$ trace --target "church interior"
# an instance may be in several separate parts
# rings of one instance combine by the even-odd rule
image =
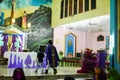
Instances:
[[[110,62],[110,15],[109,13],[105,15],[93,17],[88,19],[82,20],[76,22],[74,21],[67,24],[56,25],[55,27],[50,27],[53,26],[52,19],[56,15],[52,15],[53,10],[52,1],[55,1],[53,0],[0,0],[0,80],[12,80],[14,70],[19,67],[23,69],[25,74],[26,80],[66,80],[64,79],[67,75],[72,77],[76,79],[74,80],[94,80],[96,72],[96,67],[98,67],[102,70],[105,71],[107,77],[109,77],[109,75],[108,75],[110,67],[109,68]],[[41,70],[38,70],[38,73],[34,73],[37,66],[37,61],[36,61],[38,49],[41,45],[45,50],[49,40],[53,40],[53,45],[56,47],[60,61],[59,60],[59,65],[57,70],[58,74],[54,75],[52,70],[49,71],[48,74],[40,74]],[[43,59],[43,66],[45,70],[46,66],[47,60],[46,62],[47,54]],[[71,18],[75,16],[76,15],[72,15]],[[77,1],[83,1],[81,0],[74,0]],[[92,1],[98,1],[96,0],[89,0]],[[65,0],[60,0],[63,1]]]

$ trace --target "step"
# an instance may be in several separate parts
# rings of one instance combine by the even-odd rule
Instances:
[[[60,75],[51,75],[43,74],[39,76],[26,76],[26,80],[64,80],[65,75],[66,76],[70,76],[73,77],[78,80],[83,80],[81,79],[86,80],[92,80],[93,78],[93,74],[86,73],[82,73],[80,74],[74,74]],[[5,76],[0,79],[1,80],[12,80],[12,77],[10,76]]]

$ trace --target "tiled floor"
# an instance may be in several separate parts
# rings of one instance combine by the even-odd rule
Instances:
[[[80,68],[78,67],[58,67],[57,71],[58,69],[58,71],[57,75],[70,74],[76,74],[76,71]],[[1,65],[0,68],[0,75],[8,76],[12,76],[13,72],[15,68],[7,68],[7,66],[5,65]],[[41,68],[40,70],[39,68],[37,73],[33,72],[35,71],[35,68],[23,68],[24,72],[26,76],[35,76],[44,75],[46,74],[41,74]],[[53,71],[51,67],[48,73],[48,75],[50,75],[54,72]]]
[[[73,75],[77,74],[76,71],[81,68],[79,67],[58,67],[57,71],[58,70],[57,76],[58,74],[59,76],[62,75],[70,75],[68,74]],[[33,72],[35,71],[35,68],[23,68],[25,75],[26,76],[46,76],[46,74],[41,74],[41,69],[38,70],[38,73]],[[15,68],[7,68],[7,66],[5,65],[0,65],[0,75],[3,75],[7,77],[8,76],[12,76],[13,72]],[[50,69],[47,75],[53,75],[53,71],[50,67]],[[74,80],[85,80],[85,78],[77,78]],[[64,80],[62,79],[56,79],[59,80]],[[63,78],[64,78],[64,77],[63,76]]]

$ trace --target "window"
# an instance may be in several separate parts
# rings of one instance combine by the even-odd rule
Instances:
[[[83,0],[79,0],[79,13],[82,13],[83,11]]]
[[[65,0],[65,17],[69,16],[68,15],[68,0]]]
[[[69,0],[69,16],[73,15],[72,14],[72,0]]]
[[[64,0],[62,0],[61,3],[61,7],[60,18],[63,18],[63,14],[65,13],[63,13],[64,7]]]
[[[85,11],[88,11],[89,9],[89,0],[85,0]]]
[[[91,9],[96,9],[96,0],[91,0]]]
[[[77,14],[77,0],[74,0],[74,14]]]

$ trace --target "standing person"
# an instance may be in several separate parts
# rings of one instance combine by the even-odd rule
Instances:
[[[107,80],[107,76],[106,72],[102,69],[101,69],[98,67],[94,67],[95,75],[93,79],[94,80]]]
[[[37,69],[35,71],[36,74],[38,70],[39,65],[42,69],[41,73],[45,72],[42,70],[44,69],[42,64],[43,64],[44,53],[44,49],[43,51],[42,46],[41,47],[40,45],[39,50],[37,54]]]
[[[107,56],[107,52],[104,50],[99,50],[98,53],[98,57],[99,61],[98,64],[99,68],[105,70],[106,68],[106,63],[105,63]]]
[[[93,58],[92,55],[92,50],[88,48],[86,48],[84,54],[82,62],[82,65],[80,69],[76,71],[78,72],[76,73],[90,73],[94,72],[94,68],[95,64],[94,60],[91,58]],[[89,66],[88,67],[88,65],[89,65]]]
[[[48,74],[48,71],[50,67],[52,67],[54,71],[54,75],[55,74],[57,73],[57,69],[55,68],[57,68],[59,59],[57,51],[54,45],[53,44],[52,40],[49,40],[48,42],[48,46],[47,46],[45,51],[47,60],[47,64],[48,62],[46,69],[45,74]]]

